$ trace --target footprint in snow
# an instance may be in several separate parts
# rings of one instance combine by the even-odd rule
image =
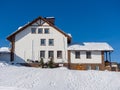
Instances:
[[[55,82],[50,82],[50,86],[55,86]]]

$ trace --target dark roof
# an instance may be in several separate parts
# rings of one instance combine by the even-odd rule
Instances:
[[[68,38],[68,42],[70,43],[71,41],[71,37],[64,32],[58,28],[53,24],[51,23],[46,19],[40,16],[40,17],[37,18],[32,21],[21,28],[19,29],[15,32],[8,36],[7,39],[10,41],[14,40],[12,39],[15,35],[24,30],[28,27],[32,25],[34,23],[40,19],[46,22],[52,27],[56,29],[58,31],[64,35]]]

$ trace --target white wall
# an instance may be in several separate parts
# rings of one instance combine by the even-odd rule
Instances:
[[[14,58],[16,62],[24,62],[24,60],[31,59],[37,60],[40,59],[40,52],[41,50],[45,50],[46,52],[45,59],[44,59],[45,61],[48,60],[48,52],[49,50],[53,50],[54,52],[54,58],[55,62],[57,62],[58,63],[63,61],[64,59],[64,62],[67,62],[67,37],[66,37],[62,34],[56,30],[52,27],[50,26],[46,23],[42,26],[31,26],[22,31],[15,36],[15,56]],[[50,28],[50,34],[31,34],[31,28],[34,28],[32,27],[42,28],[40,27],[45,28]],[[63,59],[57,59],[57,51],[59,50],[63,51]],[[40,46],[40,39],[46,39],[46,46]],[[49,46],[48,44],[48,40],[50,39],[54,39],[54,46]],[[33,45],[33,50],[32,47],[32,43]],[[33,56],[32,54],[33,51]]]
[[[102,59],[101,52],[99,51],[92,51],[91,54],[91,59],[87,59],[86,56],[86,51],[80,51],[80,59],[76,59],[75,56],[75,51],[71,51],[71,63],[81,63],[79,64],[86,63],[99,63],[97,64],[102,63]]]

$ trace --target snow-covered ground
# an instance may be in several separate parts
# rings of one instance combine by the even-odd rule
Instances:
[[[65,68],[47,69],[36,68],[19,66],[14,66],[3,63],[0,63],[0,90],[120,90],[120,72],[99,71],[94,71],[88,70],[90,71],[85,71],[69,70]]]

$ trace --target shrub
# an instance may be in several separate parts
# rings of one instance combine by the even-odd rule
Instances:
[[[40,63],[40,64],[42,67],[43,68],[44,67],[44,63],[43,58],[41,58]]]
[[[53,58],[50,58],[50,61],[48,63],[48,67],[50,68],[54,68],[54,63]]]

